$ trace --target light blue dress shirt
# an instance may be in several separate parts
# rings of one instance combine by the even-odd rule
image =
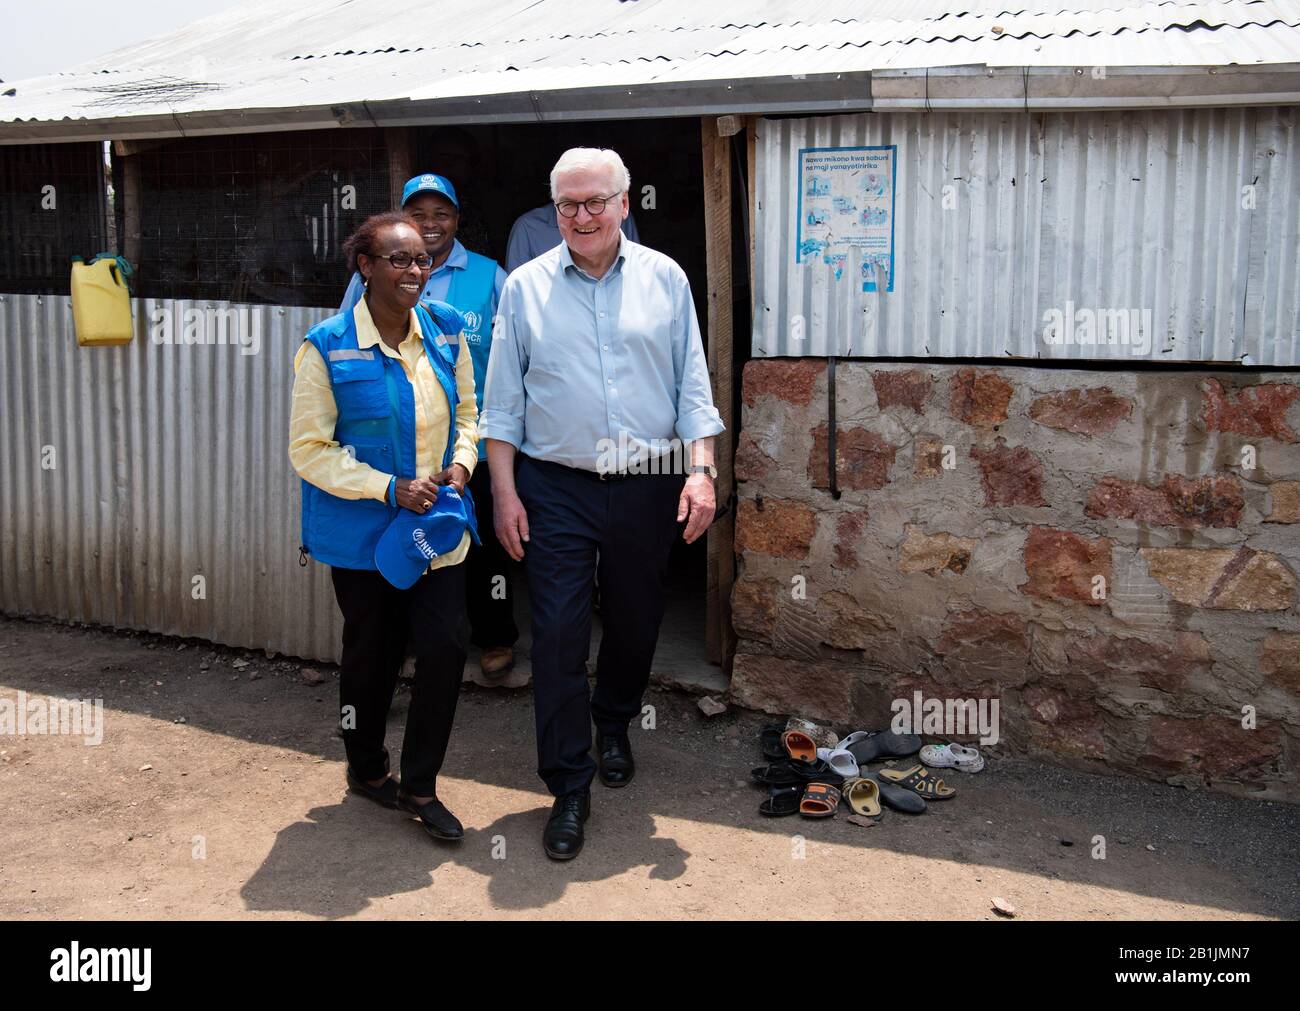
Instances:
[[[468,261],[467,249],[456,239],[448,256],[441,266],[431,272],[421,296],[421,300],[446,301],[446,295],[450,285],[453,271],[465,269]],[[361,298],[365,290],[363,280],[359,272],[354,272],[339,308],[340,313],[350,311]],[[498,267],[494,284],[493,314],[499,302],[506,277],[505,271]]]
[[[509,275],[500,300],[487,375],[484,408],[480,418],[480,437],[507,441],[529,456],[591,471],[612,469],[604,465],[610,446],[654,446],[653,455],[674,436],[683,443],[719,434],[725,427],[713,403],[705,355],[689,283],[683,270],[671,258],[620,236],[619,254],[610,269],[598,281],[576,266],[564,242]]]
[[[506,271],[512,272],[525,263],[560,244],[562,239],[556,218],[557,212],[553,203],[548,203],[518,216],[512,227],[507,242]],[[623,233],[634,242],[639,242],[639,233],[633,216],[630,212],[621,225]]]

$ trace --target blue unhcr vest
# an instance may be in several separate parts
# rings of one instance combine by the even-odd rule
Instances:
[[[481,414],[483,407],[483,395],[492,339],[493,319],[493,301],[497,263],[486,256],[467,251],[468,260],[465,268],[454,270],[446,294],[446,300],[463,316],[465,323],[464,335],[470,350],[474,374],[477,405]],[[480,440],[479,449],[480,460],[485,458],[485,445]]]
[[[341,446],[350,447],[355,459],[399,478],[413,479],[416,472],[416,428],[414,392],[402,365],[375,347],[360,350],[352,311],[335,315],[314,326],[305,336],[326,362],[338,412],[334,438]],[[351,569],[375,570],[374,553],[377,542],[400,508],[372,499],[348,500],[333,495],[304,480],[302,488],[302,550],[324,564]],[[442,466],[450,466],[455,443],[458,396],[455,369],[460,351],[461,314],[444,302],[425,302],[415,307],[424,349],[449,405],[449,433]],[[465,491],[474,539],[478,538],[469,488]]]

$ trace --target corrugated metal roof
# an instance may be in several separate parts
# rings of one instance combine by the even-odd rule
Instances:
[[[211,114],[273,110],[298,111],[289,125],[303,125],[302,109],[364,105],[360,117],[385,122],[401,114],[401,103],[435,103],[420,109],[434,120],[450,101],[461,119],[479,107],[485,118],[544,118],[564,111],[541,96],[560,91],[630,88],[652,114],[657,104],[677,112],[681,102],[656,102],[653,92],[707,81],[740,92],[758,80],[782,80],[790,95],[755,112],[798,107],[801,87],[811,109],[826,104],[825,96],[801,81],[827,75],[959,66],[1016,67],[1138,66],[1159,68],[1300,63],[1300,0],[1230,0],[1208,3],[1125,3],[1120,0],[1040,0],[1034,3],[982,2],[954,12],[935,0],[735,0],[705,5],[695,0],[592,0],[576,6],[560,0],[447,0],[413,11],[409,0],[259,0],[61,73],[16,83],[16,95],[0,98],[0,123],[109,122],[118,136],[130,120],[173,119],[172,131],[223,125]],[[273,128],[274,121],[231,117],[229,129]],[[867,107],[871,95],[865,92],[840,107]],[[492,99],[511,95],[533,97],[515,106]],[[334,123],[354,116],[335,109]]]

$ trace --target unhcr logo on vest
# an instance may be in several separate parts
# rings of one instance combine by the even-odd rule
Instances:
[[[480,330],[482,323],[482,316],[476,311],[470,310],[462,313],[465,323],[464,333],[468,342],[476,344],[480,342]]]

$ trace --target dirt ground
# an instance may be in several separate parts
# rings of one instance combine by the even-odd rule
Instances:
[[[1292,807],[1200,793],[1129,779],[1081,775],[1028,761],[994,758],[984,774],[956,777],[960,795],[916,818],[890,812],[872,828],[834,820],[762,819],[756,811],[763,794],[748,783],[763,715],[735,710],[707,720],[685,693],[652,690],[656,728],[632,730],[639,775],[629,788],[612,792],[595,784],[585,851],[565,865],[546,860],[539,839],[550,802],[536,776],[530,692],[466,687],[439,793],[468,829],[461,845],[434,844],[409,817],[345,793],[342,743],[335,735],[337,681],[331,668],[318,687],[303,683],[301,662],[174,639],[0,618],[0,699],[34,694],[105,700],[105,734],[98,747],[67,736],[0,736],[0,916],[7,918],[991,918],[994,896],[1013,904],[1020,919],[1295,918],[1300,915],[1300,811]],[[399,694],[388,740],[396,762],[405,697]],[[1094,836],[1105,836],[1105,859],[1093,858]]]

